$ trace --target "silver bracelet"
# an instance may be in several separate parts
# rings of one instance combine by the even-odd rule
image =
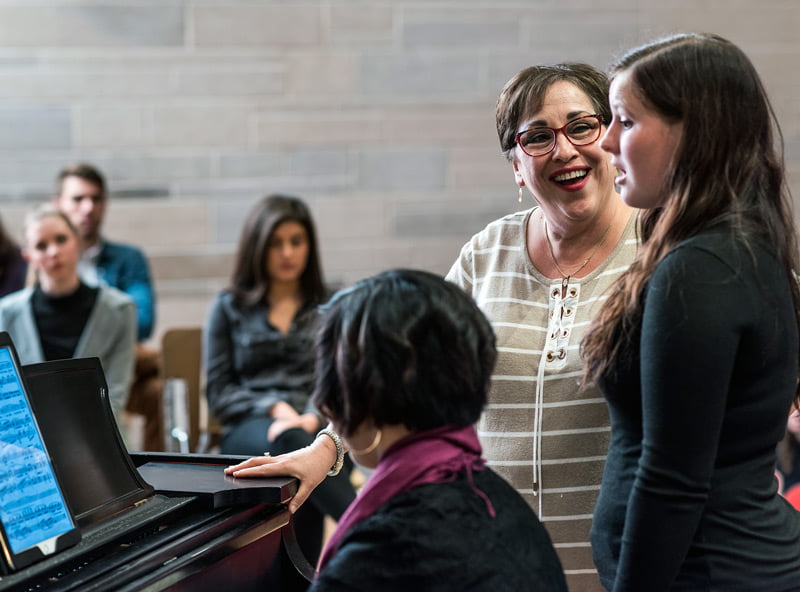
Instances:
[[[336,459],[331,469],[327,474],[329,476],[335,476],[339,474],[342,468],[344,461],[344,448],[340,437],[332,430],[328,428],[324,428],[318,432],[317,437],[321,435],[325,435],[331,438],[335,445],[337,454]]]

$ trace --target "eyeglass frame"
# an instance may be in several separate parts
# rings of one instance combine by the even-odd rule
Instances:
[[[516,134],[515,138],[516,143],[525,154],[533,158],[544,156],[548,154],[554,150],[557,143],[558,132],[562,133],[567,140],[574,146],[578,147],[590,145],[598,141],[602,134],[601,129],[604,123],[602,114],[588,114],[571,120],[563,126],[559,128],[552,128],[545,126],[538,126],[526,129]],[[526,133],[533,130],[543,130],[545,129],[550,130],[553,134],[553,142],[551,148],[545,152],[534,155],[527,152],[520,141],[521,136]],[[597,137],[593,140],[584,144],[576,144],[569,136],[566,132],[566,128],[575,122],[589,118],[596,118],[599,124]]]

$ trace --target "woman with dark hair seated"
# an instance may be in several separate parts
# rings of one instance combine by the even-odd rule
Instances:
[[[265,452],[278,455],[306,447],[325,424],[310,401],[314,368],[313,339],[318,317],[317,308],[326,298],[314,224],[308,206],[299,198],[282,195],[270,195],[259,200],[248,215],[242,230],[230,287],[219,293],[213,302],[205,330],[204,361],[206,372],[206,393],[210,409],[223,425],[221,452],[228,454],[253,455]],[[296,528],[304,553],[316,561],[322,544],[324,514],[337,520],[356,496],[346,471],[340,477],[328,480],[310,499],[311,503],[296,515]]]
[[[489,323],[471,299],[460,288],[424,271],[398,270],[367,279],[336,295],[325,308],[317,342],[315,404],[331,420],[334,431],[322,430],[336,442],[339,454],[333,472],[341,465],[344,446],[361,465],[376,469],[364,489],[341,519],[320,560],[313,590],[567,590],[560,564],[547,534],[531,509],[509,484],[486,466],[473,424],[478,420],[486,401],[490,377],[496,358],[495,339]],[[257,476],[269,459],[255,458],[225,471],[237,477]]]

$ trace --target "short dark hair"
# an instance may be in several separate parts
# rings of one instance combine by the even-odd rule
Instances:
[[[366,418],[377,426],[402,424],[413,433],[445,426],[463,427],[477,422],[486,402],[490,379],[496,358],[495,337],[489,322],[471,298],[458,287],[429,272],[402,269],[388,271],[364,280],[338,293],[322,309],[323,315],[316,343],[316,386],[311,399],[321,412],[334,421],[345,436],[351,435]]]
[[[300,286],[304,302],[314,304],[323,303],[326,294],[319,256],[315,229],[309,208],[300,198],[286,195],[274,194],[261,198],[250,212],[244,224],[240,238],[232,278],[231,289],[237,302],[253,305],[264,301],[268,295],[270,287],[270,280],[265,261],[271,237],[277,227],[284,222],[297,222],[305,229],[309,244],[308,260],[300,279]]]
[[[69,177],[76,177],[93,184],[97,186],[103,198],[106,199],[106,183],[103,174],[95,167],[87,163],[76,163],[62,169],[58,175],[56,181],[56,195],[59,196],[62,190],[64,180]]]
[[[520,121],[527,113],[539,111],[547,91],[555,82],[564,81],[572,83],[587,95],[596,113],[600,115],[606,125],[612,120],[608,97],[609,84],[607,75],[590,65],[578,62],[535,66],[525,68],[512,77],[503,88],[498,98],[496,108],[496,126],[501,148],[507,159],[511,160],[511,151],[515,148],[517,129]]]

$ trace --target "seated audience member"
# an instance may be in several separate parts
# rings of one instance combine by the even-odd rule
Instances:
[[[133,370],[136,333],[135,307],[130,298],[116,289],[105,287],[90,287],[81,281],[77,268],[81,250],[80,238],[67,216],[47,205],[29,215],[25,224],[24,255],[35,274],[36,285],[0,299],[0,329],[11,334],[22,364],[77,357],[99,357],[109,388],[110,402],[118,423],[125,404]]]
[[[101,233],[108,200],[105,178],[97,168],[85,163],[78,163],[63,169],[57,177],[54,204],[69,217],[80,235],[84,250],[79,266],[80,277],[89,286],[107,285],[126,293],[136,305],[137,335],[136,363],[132,387],[127,403],[127,411],[146,417],[144,448],[148,450],[161,450],[163,446],[163,432],[161,414],[161,396],[163,384],[160,378],[160,352],[141,343],[151,337],[155,320],[155,297],[147,259],[140,249],[132,245],[109,241]]]
[[[508,483],[486,466],[474,426],[483,409],[496,356],[495,341],[491,326],[469,296],[456,286],[426,271],[399,270],[386,272],[339,292],[326,307],[317,340],[316,388],[312,399],[330,420],[334,431],[322,430],[335,443],[338,453],[332,472],[341,467],[344,446],[360,464],[376,469],[360,494],[341,519],[322,556],[312,590],[436,590],[440,591],[567,590],[562,569],[548,535],[528,504]],[[259,476],[264,467],[282,460],[261,457],[225,470],[237,477]]]
[[[155,300],[148,263],[141,250],[131,245],[109,241],[100,234],[108,202],[105,179],[98,169],[88,164],[78,163],[62,170],[57,177],[57,191],[54,201],[55,205],[68,216],[79,233],[84,251],[79,266],[82,280],[89,285],[108,285],[128,294],[136,305],[137,319],[137,341],[144,341],[151,337],[155,318]]]
[[[250,212],[241,235],[230,287],[218,294],[211,307],[204,338],[204,365],[207,373],[206,390],[210,410],[222,424],[221,453],[253,455],[263,453],[280,454],[308,446],[324,423],[309,399],[313,384],[313,336],[318,316],[317,307],[326,297],[313,222],[307,206],[295,197],[273,195],[261,199]],[[323,514],[338,519],[355,496],[347,475],[343,474],[316,490],[307,509],[297,515],[296,527],[301,545],[308,556],[316,558],[321,547]]]
[[[1,220],[0,223],[0,297],[22,289],[25,285],[27,270],[27,264],[18,245],[8,234]]]

